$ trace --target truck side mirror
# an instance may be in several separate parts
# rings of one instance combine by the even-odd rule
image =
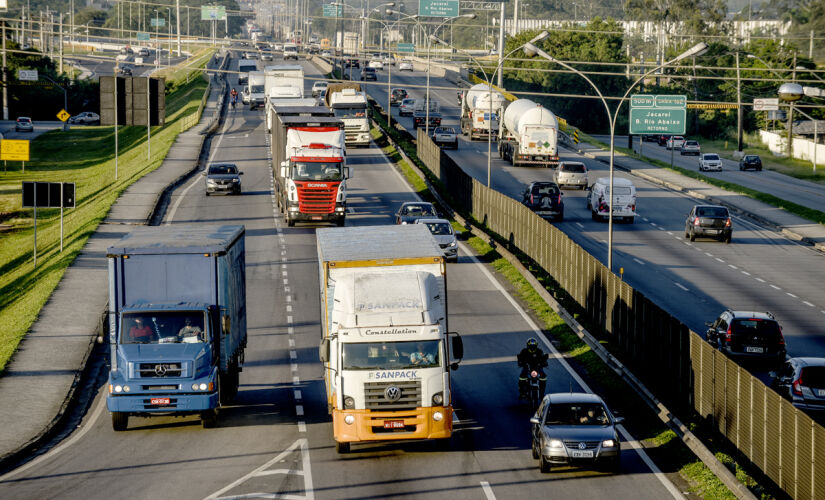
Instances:
[[[231,331],[231,319],[229,315],[225,314],[221,316],[221,322],[222,334],[225,335],[229,334]]]
[[[320,344],[319,349],[319,358],[322,363],[325,363],[329,361],[330,348],[330,344],[329,339],[323,339]]]
[[[347,179],[351,178],[352,176],[352,172],[350,168],[351,167],[344,167],[344,178]]]
[[[463,345],[463,341],[459,334],[455,332],[450,333],[455,336],[452,337],[452,347],[453,357],[457,359],[463,359],[464,355]]]
[[[283,166],[281,166],[280,171],[280,176],[281,178],[285,178],[287,175],[287,167]]]

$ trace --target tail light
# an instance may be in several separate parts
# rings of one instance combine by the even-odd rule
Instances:
[[[700,219],[699,217],[695,217],[693,223],[693,225],[698,226],[700,225]]]
[[[636,207],[635,203],[631,205],[631,211],[635,212],[636,208]]]
[[[779,345],[780,345],[784,346],[785,344],[784,335],[783,337],[781,325],[779,328],[780,337],[779,335]]]
[[[725,223],[725,227],[731,227],[731,219],[729,218],[727,218]]]
[[[534,204],[534,197],[532,193],[530,196],[530,203],[533,204]]]
[[[561,204],[562,200],[562,197],[561,192],[558,196],[557,203],[560,204]]]
[[[792,391],[795,395],[802,396],[803,394],[802,389],[801,387],[803,383],[802,380],[802,376],[800,373],[800,377],[792,383]]]
[[[732,327],[733,326],[729,325],[725,336],[727,342],[730,342],[732,339]]]

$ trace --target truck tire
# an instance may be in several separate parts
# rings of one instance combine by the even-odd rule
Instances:
[[[339,227],[343,227],[345,224],[345,217],[342,216],[337,219],[336,224]]]
[[[127,430],[128,425],[129,414],[120,412],[112,412],[112,424],[113,430],[118,432]]]
[[[202,428],[213,428],[217,427],[217,409],[202,411],[200,416],[201,420]]]
[[[336,440],[336,452],[340,454],[344,454],[349,453],[351,448],[349,442],[337,442]]]

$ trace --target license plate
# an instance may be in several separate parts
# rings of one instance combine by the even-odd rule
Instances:
[[[571,450],[570,453],[572,458],[593,458],[595,453],[591,450]]]
[[[719,230],[717,229],[711,229],[707,230],[709,234],[718,234]]]
[[[825,389],[817,389],[816,392],[817,396],[821,397],[825,397]]]
[[[764,348],[762,347],[757,347],[747,346],[746,348],[746,352],[749,353],[764,353]]]
[[[151,398],[150,400],[150,404],[153,405],[169,405],[170,403],[170,398]]]
[[[310,218],[313,220],[321,220],[324,218],[320,216],[314,216]]]
[[[403,421],[401,420],[390,420],[388,421],[384,421],[383,425],[385,429],[403,429],[405,426]]]

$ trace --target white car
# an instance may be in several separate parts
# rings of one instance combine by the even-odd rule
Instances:
[[[560,189],[571,186],[583,189],[586,189],[588,185],[588,170],[584,163],[572,161],[561,161],[556,170],[555,177],[555,181],[559,186]]]
[[[430,218],[426,219],[416,219],[414,224],[422,224],[427,226],[441,249],[444,257],[446,261],[456,262],[458,258],[458,251],[456,235],[449,221],[437,218]]]
[[[403,61],[399,63],[398,68],[399,71],[413,71],[413,65],[411,62],[407,61]]]
[[[685,142],[685,138],[681,136],[672,136],[667,140],[666,147],[667,150],[672,150],[670,149],[680,151]]]
[[[383,70],[384,68],[384,63],[379,60],[371,60],[367,66],[376,70]]]
[[[712,153],[705,153],[700,156],[700,160],[699,171],[722,171],[722,161],[718,154]]]
[[[332,57],[332,53],[328,50],[326,50],[321,52],[320,56],[323,57],[329,58]]]
[[[383,64],[388,65],[395,65],[395,58],[389,55],[387,55],[383,57]]]
[[[312,97],[318,97],[324,89],[325,90],[328,86],[328,82],[324,81],[318,81],[313,84],[312,89]]]

